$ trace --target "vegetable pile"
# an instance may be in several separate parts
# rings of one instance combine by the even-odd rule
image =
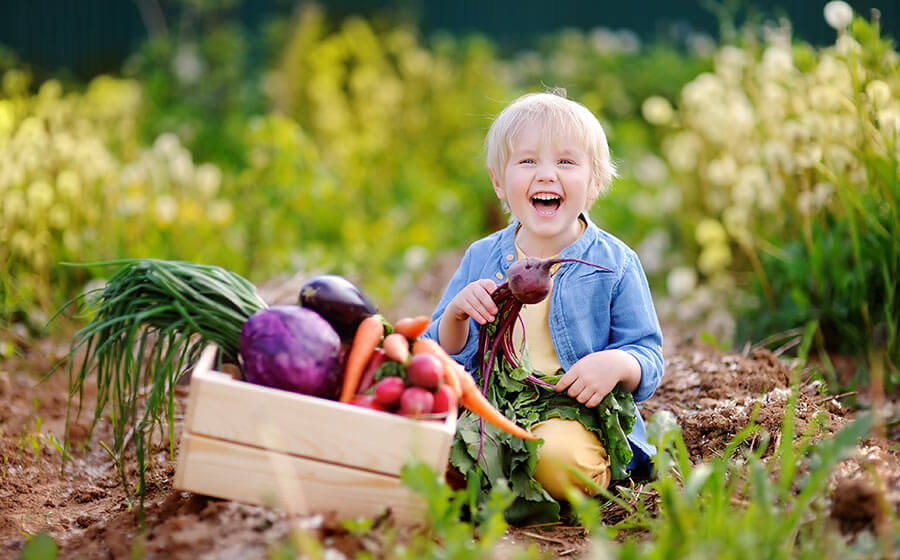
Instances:
[[[115,434],[112,453],[124,486],[128,487],[122,455],[133,435],[139,467],[139,494],[143,508],[148,438],[154,427],[168,426],[170,453],[174,459],[174,394],[177,381],[194,365],[207,343],[219,346],[218,367],[225,362],[237,364],[245,381],[418,418],[443,418],[456,412],[457,402],[505,433],[532,440],[533,436],[499,413],[475,387],[472,377],[433,341],[420,338],[431,320],[425,316],[402,319],[391,326],[357,287],[341,276],[326,275],[313,278],[302,287],[297,305],[268,307],[250,281],[221,268],[184,262],[149,259],[131,259],[98,263],[84,266],[120,266],[102,289],[79,298],[92,320],[75,335],[69,357],[70,395],[78,395],[78,414],[81,410],[84,383],[90,372],[97,371],[98,393],[92,428],[111,402],[115,410],[110,415]]]
[[[499,310],[494,320],[479,328],[478,357],[480,363],[477,373],[485,399],[508,417],[527,429],[550,418],[575,419],[599,436],[610,458],[613,480],[628,477],[626,468],[633,454],[626,436],[634,425],[636,412],[632,395],[617,388],[605,397],[597,407],[589,408],[564,393],[557,393],[554,388],[562,375],[546,376],[533,370],[526,351],[520,356],[511,337],[523,304],[537,303],[549,295],[554,265],[573,263],[594,266],[608,272],[603,267],[575,259],[549,259],[523,258],[510,265],[507,282],[497,287],[492,296]],[[462,414],[451,453],[451,462],[467,479],[474,476],[480,483],[481,499],[485,499],[496,481],[505,479],[516,496],[514,503],[505,513],[511,523],[556,521],[560,506],[533,477],[540,443],[519,439],[485,424],[481,418],[470,414]]]

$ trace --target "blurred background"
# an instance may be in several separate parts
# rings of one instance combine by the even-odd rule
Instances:
[[[506,223],[483,168],[482,140],[492,117],[519,94],[560,86],[603,121],[622,175],[591,211],[596,222],[639,250],[662,319],[725,349],[753,344],[815,356],[828,383],[849,389],[877,374],[891,392],[897,388],[900,246],[900,148],[900,65],[896,44],[899,2],[746,2],[736,0],[605,5],[571,0],[502,2],[350,1],[87,0],[80,2],[6,1],[0,35],[0,328],[39,331],[55,308],[102,279],[109,269],[64,265],[127,257],[154,257],[217,264],[259,283],[301,271],[333,272],[353,278],[381,307],[396,309],[472,241]]]

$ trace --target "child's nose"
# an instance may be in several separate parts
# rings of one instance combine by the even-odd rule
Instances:
[[[537,170],[536,174],[536,178],[538,182],[551,182],[555,181],[555,171],[552,166],[548,165],[540,165]]]

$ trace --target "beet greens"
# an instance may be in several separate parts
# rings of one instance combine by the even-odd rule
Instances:
[[[607,268],[577,259],[547,259],[523,258],[512,264],[508,272],[509,281],[497,287],[491,296],[499,309],[495,319],[479,328],[477,357],[482,392],[496,408],[527,429],[537,423],[554,417],[579,421],[588,429],[598,434],[610,457],[613,480],[625,478],[632,451],[626,436],[634,425],[636,412],[631,394],[616,388],[596,407],[588,408],[563,392],[557,393],[554,388],[561,375],[547,376],[533,370],[526,350],[520,353],[513,341],[512,334],[523,305],[538,303],[549,295],[556,264],[575,263],[593,266],[606,272],[612,272]],[[493,428],[471,414],[464,414],[459,421],[450,462],[466,476],[477,476],[480,481],[481,497],[485,497],[497,479],[506,479],[517,499],[505,514],[511,523],[557,520],[560,505],[533,478],[540,443],[520,440]]]

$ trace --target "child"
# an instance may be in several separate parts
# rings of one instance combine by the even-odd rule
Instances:
[[[512,215],[511,225],[470,245],[437,307],[427,335],[435,339],[469,371],[477,369],[478,326],[493,320],[498,310],[490,295],[505,278],[510,263],[524,256],[577,258],[611,269],[612,273],[577,264],[563,264],[554,276],[551,294],[542,303],[523,307],[524,336],[533,369],[552,376],[561,368],[565,372],[554,388],[593,408],[618,385],[638,402],[651,397],[663,374],[662,337],[646,278],[635,252],[618,239],[596,226],[587,214],[594,201],[608,186],[615,173],[603,128],[590,110],[556,92],[524,95],[505,108],[493,122],[486,139],[488,173],[497,196]],[[534,434],[544,440],[533,476],[553,498],[563,499],[566,485],[583,486],[569,472],[573,467],[604,489],[610,481],[609,459],[598,437],[576,421],[555,418],[531,426]],[[647,442],[645,427],[639,414],[628,438],[634,454],[628,467],[632,474],[649,475],[654,447]],[[513,335],[521,344],[523,333]]]

